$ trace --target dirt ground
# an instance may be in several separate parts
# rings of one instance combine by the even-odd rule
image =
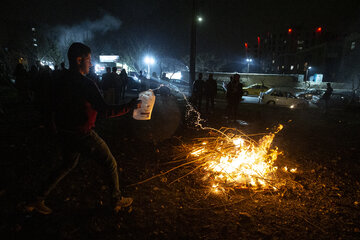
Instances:
[[[207,136],[208,132],[196,127],[184,118],[184,101],[158,98],[151,121],[135,121],[129,116],[116,119],[98,121],[96,131],[105,139],[117,160],[123,194],[135,198],[132,207],[116,215],[110,209],[110,195],[108,179],[102,168],[90,159],[83,158],[77,168],[66,177],[50,195],[47,204],[54,210],[51,215],[45,216],[35,213],[24,213],[21,208],[22,204],[33,196],[40,182],[44,180],[51,169],[59,164],[49,137],[43,131],[37,130],[38,115],[31,106],[12,106],[7,109],[7,115],[2,117],[0,124],[1,132],[0,205],[0,228],[2,239],[360,239],[360,150],[359,146],[360,114],[352,109],[333,109],[326,115],[319,109],[298,110],[252,104],[242,104],[239,108],[239,119],[246,121],[248,126],[228,122],[224,117],[225,102],[218,100],[214,114],[202,115],[206,121],[204,125],[219,128],[224,126],[237,128],[249,134],[267,131],[280,123],[284,125],[284,129],[276,135],[273,145],[285,153],[278,159],[278,164],[296,167],[299,171],[291,175],[293,187],[285,187],[277,191],[237,190],[224,195],[210,194],[196,172],[177,181],[172,182],[187,173],[189,169],[179,169],[142,184],[136,184],[177,165],[169,163],[178,152],[174,149],[183,143],[191,143],[195,138]]]

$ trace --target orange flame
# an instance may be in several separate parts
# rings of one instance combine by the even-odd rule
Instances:
[[[234,136],[220,139],[218,138],[211,141],[204,142],[190,153],[192,157],[199,158],[204,158],[206,162],[202,162],[203,169],[208,173],[205,178],[209,180],[210,179],[212,183],[211,191],[218,194],[222,189],[221,185],[231,185],[239,188],[246,187],[268,188],[272,188],[276,190],[276,188],[271,182],[273,175],[278,169],[274,164],[279,154],[281,154],[277,147],[271,149],[271,145],[275,136],[275,134],[282,130],[283,125],[279,125],[276,131],[261,138],[258,143],[253,140],[239,136]],[[291,169],[290,172],[296,172],[296,169]]]

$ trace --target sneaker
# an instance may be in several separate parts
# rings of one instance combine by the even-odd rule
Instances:
[[[118,212],[124,208],[128,207],[132,204],[133,200],[133,198],[127,197],[121,197],[121,199],[117,200],[115,204],[114,211],[117,212]]]
[[[39,200],[37,201],[36,201],[26,205],[25,208],[26,211],[28,212],[37,211],[37,212],[42,214],[47,215],[52,213],[52,210],[48,207],[45,204],[44,200]]]

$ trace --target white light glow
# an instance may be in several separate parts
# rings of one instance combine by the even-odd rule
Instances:
[[[166,76],[167,77],[170,79],[182,79],[182,75],[180,71],[178,72],[173,73],[175,74],[169,73],[167,73]]]
[[[119,56],[117,55],[100,55],[99,58],[100,62],[117,62],[119,60]]]
[[[99,64],[95,64],[95,73],[99,74],[100,73],[104,71],[105,71],[105,66]]]
[[[54,70],[55,68],[54,67],[54,63],[50,61],[45,60],[41,60],[40,63],[42,66],[49,66],[50,68],[50,69]]]
[[[144,62],[147,64],[151,64],[151,65],[155,63],[155,61],[153,57],[146,56],[144,59]]]

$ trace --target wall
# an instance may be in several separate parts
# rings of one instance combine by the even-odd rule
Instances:
[[[280,86],[287,87],[292,87],[297,85],[298,81],[298,75],[289,75],[267,74],[244,73],[243,73],[238,73],[240,76],[240,81],[245,85],[243,86],[248,86],[256,83],[263,84],[269,87],[276,87]],[[236,72],[225,72],[227,73],[219,72],[214,72],[213,74],[215,79],[218,81],[218,84],[224,82],[226,83],[230,81],[230,77],[236,74]],[[183,80],[188,81],[189,76],[189,72],[182,72]],[[203,73],[203,78],[205,81],[208,77],[209,73]],[[196,73],[196,77],[199,75]]]

